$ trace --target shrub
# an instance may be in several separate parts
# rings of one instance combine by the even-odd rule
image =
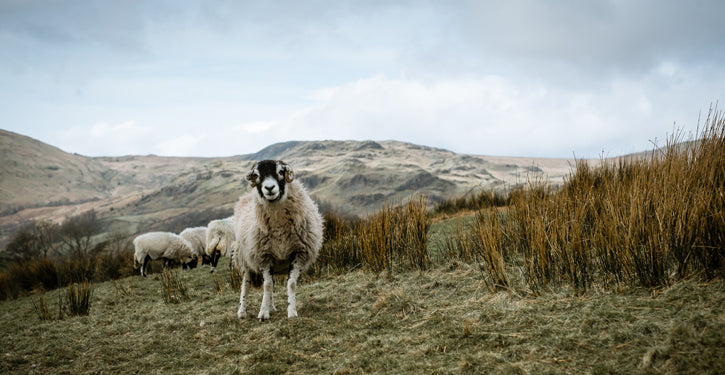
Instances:
[[[509,194],[502,190],[482,190],[474,194],[469,193],[459,197],[447,199],[439,203],[433,210],[433,214],[441,214],[439,213],[451,214],[466,210],[480,210],[495,207],[503,207],[509,205]]]
[[[0,300],[5,300],[11,298],[16,298],[19,296],[21,289],[17,282],[8,275],[8,273],[0,272]]]
[[[98,243],[90,253],[79,256],[73,254],[50,257],[33,258],[28,260],[18,259],[11,263],[0,275],[0,300],[11,298],[16,298],[24,293],[40,290],[51,290],[70,283],[77,283],[87,280],[98,282],[117,279],[129,276],[134,273],[133,264],[133,250],[128,236],[114,235],[110,240]]]

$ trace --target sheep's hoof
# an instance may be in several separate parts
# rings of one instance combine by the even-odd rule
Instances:
[[[244,311],[240,309],[237,313],[237,317],[240,319],[245,319],[247,315],[246,311]]]
[[[288,318],[296,318],[298,316],[296,311],[294,310],[288,310]]]
[[[270,316],[269,312],[264,313],[260,312],[258,316],[258,319],[261,321],[269,320]]]

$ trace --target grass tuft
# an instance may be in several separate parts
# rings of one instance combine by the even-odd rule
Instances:
[[[44,296],[40,296],[37,300],[32,302],[32,306],[34,310],[38,316],[41,321],[52,320],[51,315],[46,301]]]
[[[166,304],[177,304],[182,302],[191,300],[190,296],[189,296],[187,287],[181,279],[176,271],[172,271],[168,269],[164,269],[161,273],[160,281],[163,300]]]
[[[92,282],[85,280],[79,283],[70,283],[67,289],[67,305],[69,316],[75,316],[88,315],[90,311],[92,292]]]

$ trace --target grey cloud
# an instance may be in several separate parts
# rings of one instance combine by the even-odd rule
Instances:
[[[83,43],[94,43],[110,46],[114,48],[136,48],[142,43],[143,35],[146,25],[143,15],[142,2],[134,1],[107,2],[99,1],[91,2],[69,1],[34,1],[5,1],[0,4],[0,31],[26,36],[41,43],[58,43],[62,44]]]
[[[525,0],[492,3],[472,1],[468,12],[462,12],[463,32],[468,34],[473,44],[481,49],[480,54],[500,54],[511,59],[557,62],[574,65],[586,70],[599,71],[615,70],[622,72],[646,70],[666,58],[691,64],[697,64],[723,60],[725,48],[725,28],[721,19],[725,9],[725,1],[695,1],[687,2],[668,0],[632,1],[554,1],[544,2]]]

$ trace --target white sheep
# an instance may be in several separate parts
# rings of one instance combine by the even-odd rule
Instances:
[[[211,263],[211,257],[207,256],[205,251],[206,247],[207,237],[207,227],[194,227],[184,229],[179,235],[183,238],[187,240],[192,245],[192,249],[197,256],[197,257],[202,259],[202,265],[209,264]]]
[[[224,219],[214,220],[208,224],[206,232],[206,240],[207,240],[205,252],[206,256],[210,258],[210,262],[212,267],[211,272],[215,272],[218,261],[221,256],[232,256],[234,244],[236,240],[235,230],[232,216]]]
[[[145,278],[147,274],[146,270],[149,260],[164,259],[164,267],[169,267],[172,261],[180,261],[183,265],[193,269],[196,265],[197,256],[192,249],[192,245],[186,240],[177,234],[166,232],[150,232],[138,236],[133,241],[135,249],[135,266],[140,265],[140,272]]]
[[[296,287],[298,278],[317,258],[323,242],[323,220],[315,203],[309,196],[303,185],[294,179],[294,171],[283,161],[264,160],[255,164],[246,176],[254,190],[241,196],[235,208],[234,218],[236,229],[236,249],[232,258],[233,263],[243,274],[240,297],[240,303],[237,315],[240,319],[246,316],[247,298],[250,284],[263,287],[263,296],[258,318],[263,321],[269,318],[270,308],[274,310],[273,293],[273,274],[289,273],[287,285],[288,303],[287,315],[291,318],[297,316],[296,300]]]

